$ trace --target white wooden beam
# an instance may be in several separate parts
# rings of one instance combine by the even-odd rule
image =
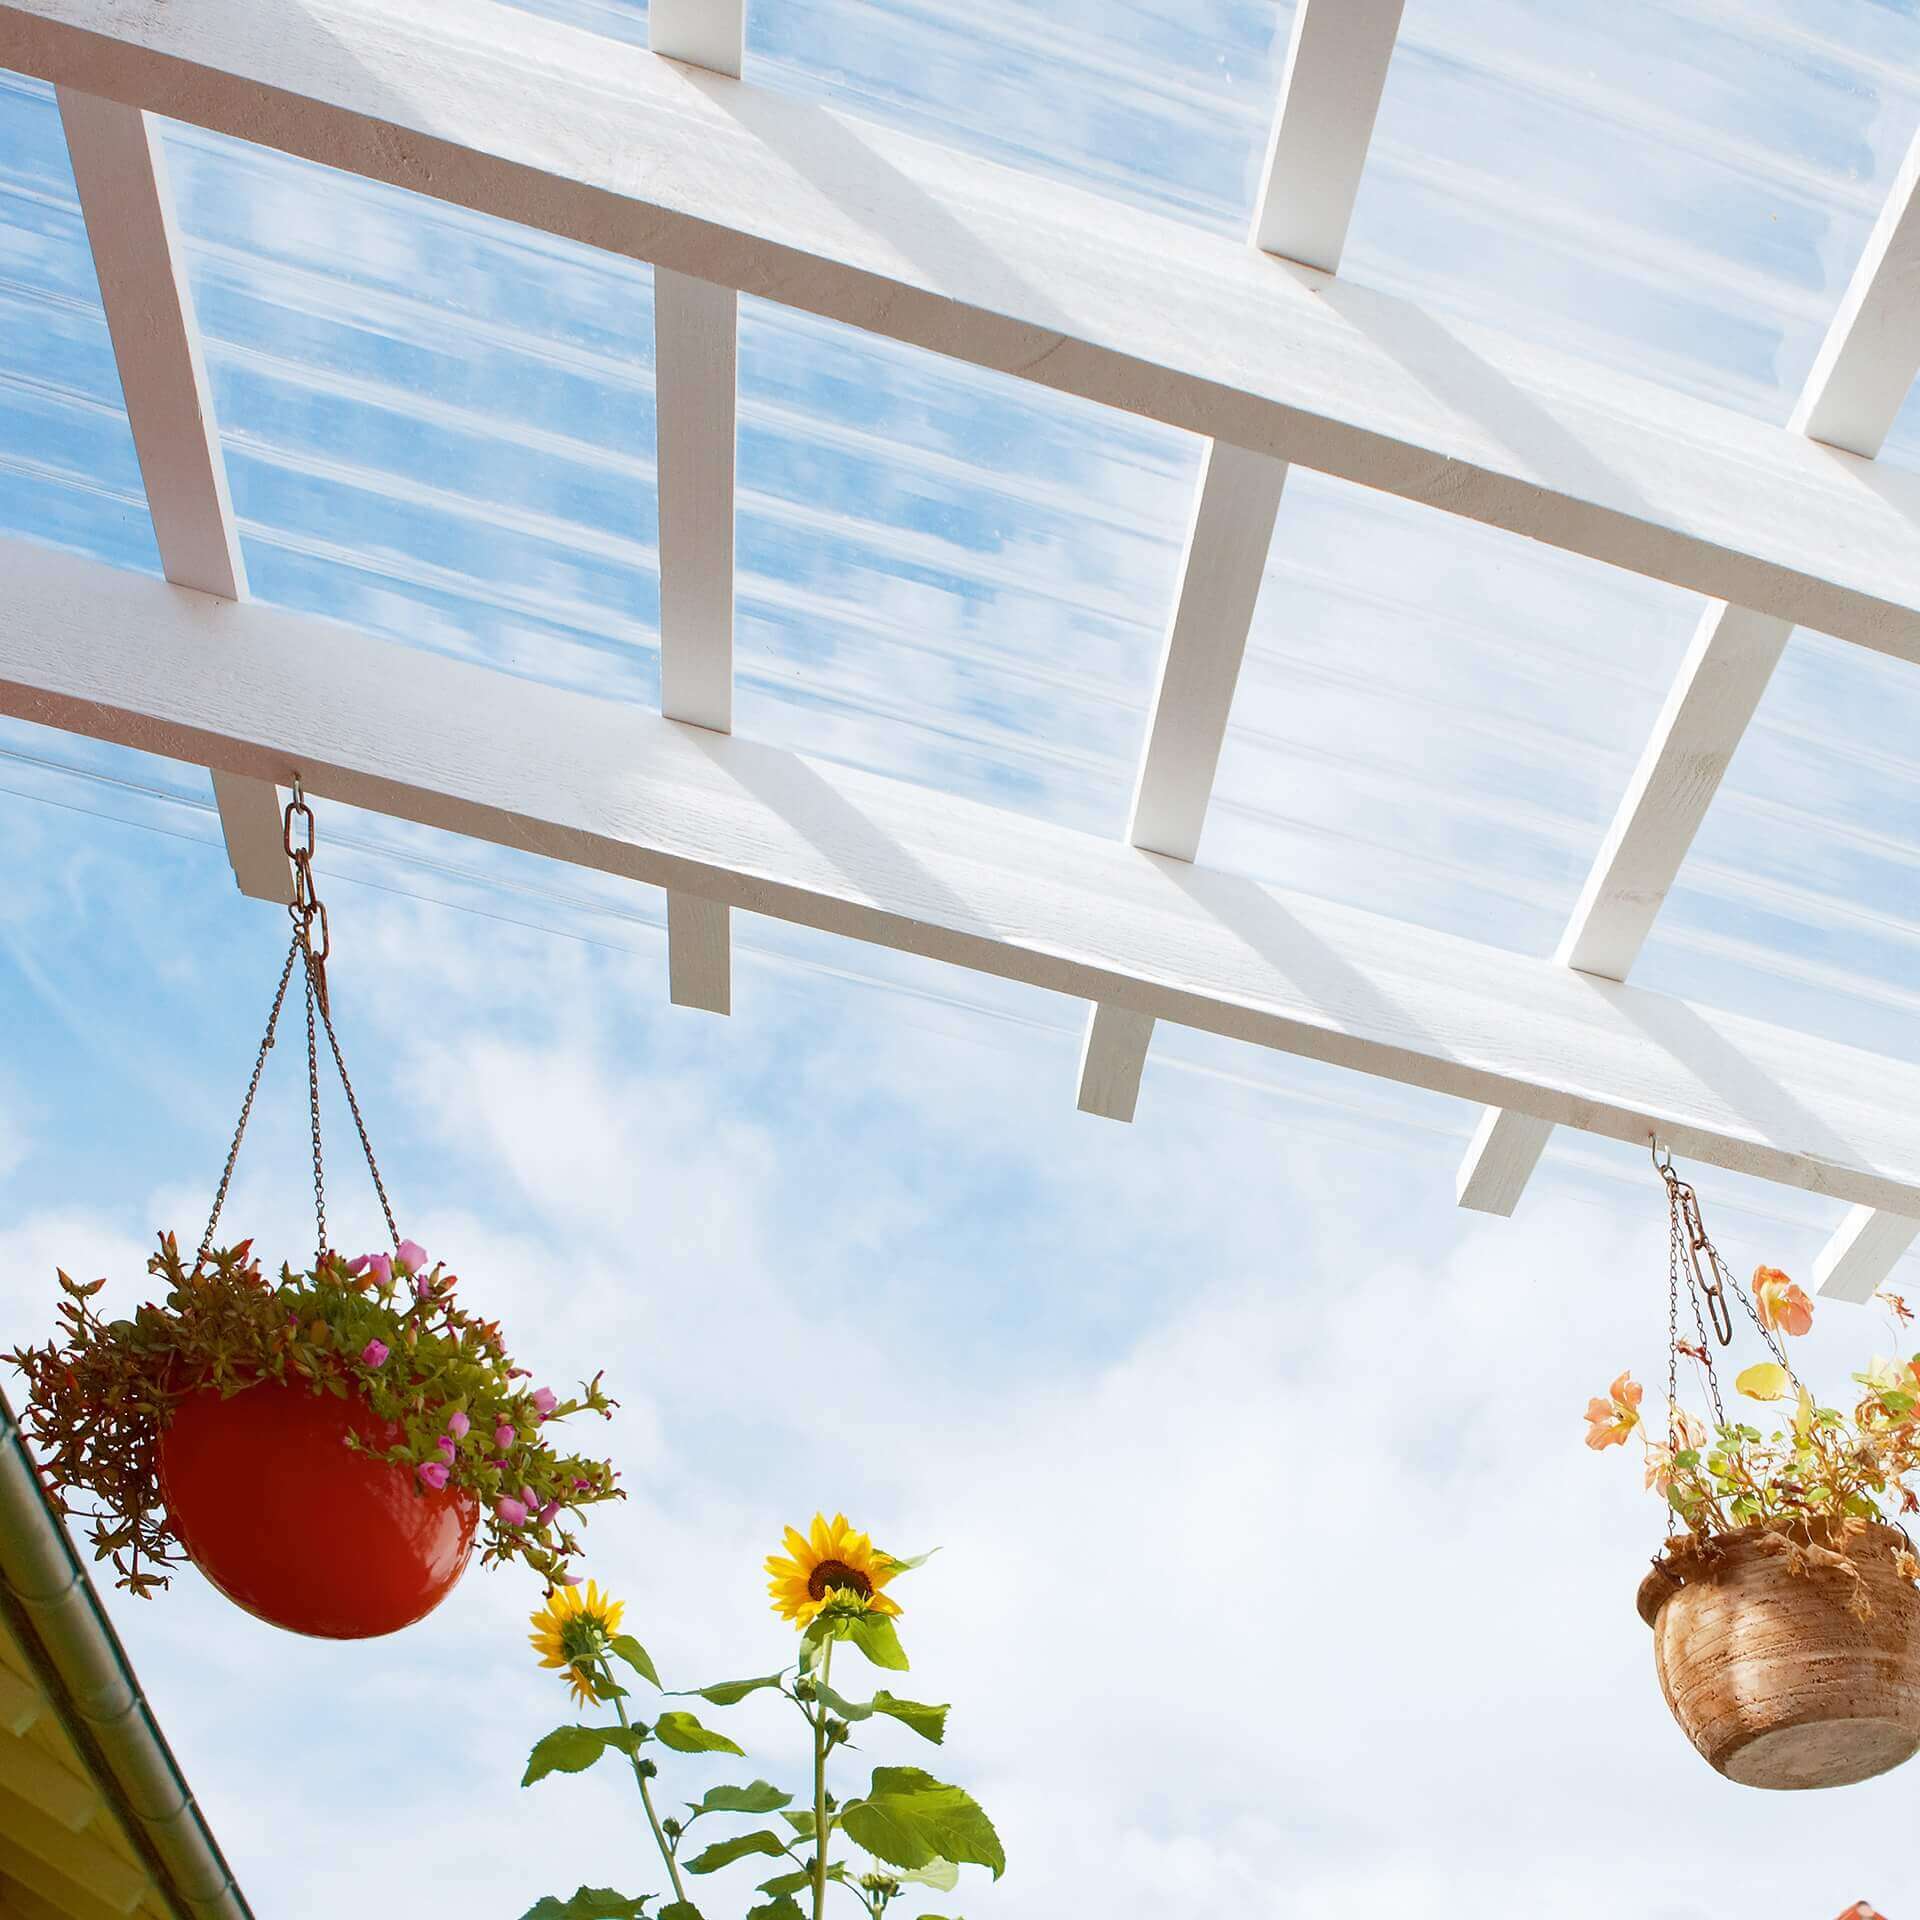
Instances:
[[[1555,956],[1562,964],[1609,979],[1623,980],[1637,957],[1755,712],[1791,632],[1790,621],[1718,601],[1709,605],[1598,855]],[[1792,415],[1791,428],[1867,460],[1876,456],[1920,368],[1920,142],[1914,138]],[[1482,1118],[1456,1180],[1459,1204],[1503,1216],[1513,1213],[1552,1131],[1535,1116],[1490,1113]],[[1843,1275],[1865,1271],[1874,1250],[1898,1233],[1898,1225],[1863,1237],[1850,1222],[1823,1257]]]
[[[316,795],[964,967],[1638,1143],[1654,1131],[1680,1155],[1863,1204],[1920,1213],[1920,1068],[1182,861],[572,691],[543,686],[258,603],[226,603],[62,552],[0,540],[0,713],[255,777],[292,767]]]
[[[1920,475],[1890,472],[1738,413],[1429,314],[1418,307],[1066,185],[951,151],[826,106],[708,74],[490,0],[195,0],[194,6],[134,7],[125,0],[0,0],[0,64],[777,301],[1434,506],[1901,656],[1920,657]]]
[[[246,597],[244,567],[157,126],[139,109],[63,87],[58,102],[163,570],[170,581],[230,600]],[[243,894],[283,903],[292,898],[277,795],[272,782],[215,775],[215,793],[234,876]]]
[[[666,716],[726,733],[732,726],[738,297],[734,289],[658,266],[653,274],[661,628],[661,702]],[[669,993],[674,1004],[725,1014],[731,1009],[730,911],[720,903],[668,895]],[[648,13],[653,52],[730,76],[739,76],[743,56],[745,0],[655,0]]]
[[[1332,274],[1338,270],[1405,0],[1300,0],[1294,18],[1253,235],[1256,247]]]
[[[1856,1205],[1818,1256],[1814,1266],[1814,1279],[1820,1294],[1860,1304],[1868,1303],[1892,1273],[1898,1261],[1920,1235],[1920,1219]]]
[[[1285,461],[1215,440],[1203,462],[1133,801],[1128,839],[1136,846],[1176,858],[1195,859],[1287,473]],[[1294,19],[1251,245],[1330,273],[1338,268],[1402,10],[1402,0],[1300,0]],[[1153,1022],[1097,1005],[1089,1011],[1081,1052],[1078,1106],[1084,1112],[1125,1122],[1134,1118]]]

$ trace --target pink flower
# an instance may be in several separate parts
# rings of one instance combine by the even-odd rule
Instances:
[[[512,1425],[503,1422],[494,1429],[494,1437],[497,1447],[503,1452],[515,1444],[516,1432]]]
[[[376,1337],[369,1340],[359,1355],[360,1364],[370,1369],[377,1369],[382,1366],[389,1356],[390,1348]]]
[[[505,1471],[509,1463],[503,1458],[496,1458],[489,1463],[493,1468],[500,1471]]]
[[[465,1438],[470,1429],[470,1421],[463,1412],[457,1411],[450,1415],[447,1425],[449,1434],[457,1441]]]
[[[390,1285],[392,1277],[392,1260],[386,1253],[376,1253],[366,1257],[366,1268],[382,1286]]]
[[[448,1464],[452,1464],[457,1458],[457,1446],[451,1437],[442,1435],[436,1443]]]
[[[495,1512],[499,1519],[508,1526],[517,1527],[523,1526],[527,1519],[527,1508],[522,1502],[509,1496],[503,1496],[495,1502]]]
[[[589,1492],[593,1490],[593,1483],[587,1479],[575,1478],[573,1485],[576,1492]]]
[[[531,1403],[539,1416],[543,1420],[551,1414],[557,1403],[557,1397],[550,1389],[543,1387],[535,1392],[531,1397]]]
[[[535,1519],[535,1525],[545,1527],[559,1509],[559,1502],[555,1500],[549,1500],[540,1509]]]
[[[420,1463],[416,1469],[419,1480],[430,1490],[439,1491],[446,1487],[449,1476],[449,1467],[438,1460]]]
[[[369,1256],[364,1254],[346,1263],[345,1270],[350,1276],[356,1277],[365,1272],[369,1264]]]
[[[523,1486],[520,1493],[520,1501],[530,1512],[539,1505],[537,1494],[529,1487]]]
[[[428,1264],[425,1250],[415,1241],[408,1239],[401,1242],[394,1257],[396,1262],[404,1272],[410,1275],[420,1272]]]
[[[563,1572],[557,1576],[559,1584],[571,1587],[580,1585],[583,1577],[577,1573]]]

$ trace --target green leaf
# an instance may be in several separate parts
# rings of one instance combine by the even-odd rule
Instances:
[[[521,1785],[525,1787],[553,1772],[579,1773],[594,1765],[604,1752],[607,1744],[604,1729],[575,1725],[556,1728],[533,1746]]]
[[[781,1895],[766,1903],[750,1910],[744,1920],[805,1920],[804,1910],[788,1895]]]
[[[619,1635],[610,1641],[610,1650],[657,1689],[661,1689],[661,1684],[652,1660],[643,1646],[630,1635]]]
[[[689,1902],[675,1902],[661,1909],[655,1920],[704,1920],[697,1908]]]
[[[630,1727],[601,1729],[600,1734],[604,1743],[631,1757],[637,1754],[639,1747],[650,1737],[648,1727],[643,1723],[635,1722]]]
[[[744,1750],[725,1736],[706,1728],[689,1712],[672,1711],[661,1715],[653,1730],[654,1734],[665,1746],[680,1752],[723,1752],[744,1756]]]
[[[839,1822],[850,1838],[887,1863],[906,1868],[925,1867],[938,1858],[987,1866],[996,1879],[1005,1871],[1004,1851],[989,1818],[963,1789],[939,1782],[918,1768],[875,1768],[868,1796],[845,1807]]]
[[[813,1883],[811,1873],[804,1871],[795,1871],[776,1876],[768,1881],[760,1884],[758,1891],[779,1898],[805,1889]]]
[[[716,1842],[686,1863],[686,1871],[695,1874],[707,1874],[726,1866],[739,1859],[753,1855],[785,1856],[785,1845],[775,1833],[763,1829]]]
[[[943,1741],[946,1718],[950,1710],[948,1705],[927,1705],[894,1697],[884,1689],[874,1695],[870,1710],[896,1719],[932,1743],[940,1745]]]
[[[850,1723],[862,1721],[871,1717],[876,1708],[870,1703],[859,1703],[848,1700],[829,1687],[816,1681],[814,1685],[816,1697],[826,1705],[831,1711]]]
[[[784,1674],[775,1674],[770,1676],[716,1684],[696,1689],[686,1690],[678,1697],[700,1697],[717,1706],[731,1706],[759,1690],[779,1686]]]
[[[571,1897],[563,1901],[556,1896],[545,1896],[522,1916],[522,1920],[639,1920],[648,1902],[658,1896],[648,1895],[629,1898],[611,1889],[582,1886]]]
[[[897,1877],[902,1883],[923,1885],[939,1891],[951,1891],[958,1885],[959,1869],[955,1862],[942,1858],[915,1869],[901,1871]]]
[[[793,1796],[764,1781],[756,1780],[746,1787],[722,1785],[710,1788],[698,1804],[689,1803],[695,1815],[712,1812],[769,1813],[785,1807]]]
[[[815,1830],[815,1815],[812,1809],[783,1811],[782,1817],[793,1829],[801,1837],[811,1837]]]
[[[873,1665],[887,1670],[907,1671],[909,1663],[890,1618],[881,1614],[870,1613],[848,1623],[848,1637]]]

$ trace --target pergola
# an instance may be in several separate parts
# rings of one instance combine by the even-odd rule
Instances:
[[[652,0],[649,54],[481,0],[210,0],[159,10],[128,0],[0,0],[0,64],[56,84],[167,582],[20,542],[4,543],[0,711],[209,767],[239,887],[264,901],[288,897],[275,789],[298,775],[309,792],[667,889],[673,1000],[727,1012],[733,906],[1087,1000],[1079,1106],[1131,1120],[1155,1021],[1169,1020],[1485,1105],[1458,1187],[1462,1205],[1510,1214],[1556,1125],[1645,1144],[1852,1203],[1817,1267],[1826,1293],[1867,1300],[1920,1229],[1920,1067],[1625,984],[1794,625],[1920,663],[1920,478],[1874,461],[1920,362],[1912,299],[1920,265],[1920,144],[1904,164],[1787,427],[1459,325],[1337,276],[1401,9],[1399,0],[1300,0],[1252,231],[1241,244],[740,81],[744,0]],[[656,715],[412,650],[368,632],[250,602],[152,115],[173,118],[652,264],[656,292],[662,711]],[[1113,841],[732,735],[736,297],[742,291],[1208,437],[1126,841]],[[1289,464],[1296,464],[1709,596],[1710,602],[1555,954],[1537,959],[1196,864],[1198,842]]]

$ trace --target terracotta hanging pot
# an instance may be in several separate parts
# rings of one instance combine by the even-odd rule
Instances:
[[[1678,1572],[1659,1565],[1641,1583],[1637,1606],[1654,1633],[1656,1665],[1666,1702],[1693,1745],[1717,1771],[1743,1785],[1783,1790],[1846,1785],[1884,1773],[1920,1751],[1920,1592],[1896,1571],[1891,1556],[1906,1540],[1877,1525],[1847,1548],[1873,1609],[1863,1621],[1848,1606],[1856,1583],[1845,1572],[1817,1565],[1795,1574],[1785,1553],[1767,1549],[1761,1529],[1725,1536]]]
[[[376,1415],[358,1393],[341,1396],[268,1379],[226,1398],[210,1387],[179,1401],[157,1444],[159,1479],[172,1527],[193,1563],[230,1600],[273,1625],[310,1636],[355,1640],[393,1633],[430,1613],[456,1584],[468,1561],[480,1515],[477,1497],[463,1488],[424,1489],[411,1469],[352,1450],[346,1443],[350,1432],[377,1450],[405,1442],[401,1427]]]

